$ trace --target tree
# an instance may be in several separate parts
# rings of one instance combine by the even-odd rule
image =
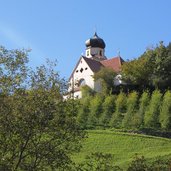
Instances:
[[[36,71],[28,71],[26,65],[28,60],[25,51],[16,50],[11,51],[4,49],[0,52],[1,57],[0,72],[0,77],[1,81],[0,90],[0,142],[1,146],[0,151],[0,170],[47,170],[62,169],[70,167],[69,165],[72,163],[71,156],[72,153],[78,151],[80,147],[80,140],[84,137],[84,133],[78,127],[75,120],[74,113],[68,111],[68,105],[62,98],[61,92],[63,89],[63,82],[54,68],[55,65],[50,64],[48,68],[44,66],[38,67]]]
[[[145,52],[142,56],[137,59],[123,63],[122,68],[122,73],[123,79],[126,83],[135,85],[139,85],[145,87],[148,85],[149,85],[150,79],[150,67],[148,65],[148,59],[146,55],[146,53]]]
[[[110,68],[102,67],[98,72],[94,74],[94,79],[95,81],[99,81],[99,79],[102,84],[102,92],[104,95],[109,94],[111,93],[114,87],[114,79],[116,75],[116,73]]]
[[[144,123],[145,127],[150,128],[159,128],[160,124],[159,126],[159,114],[161,102],[161,99],[162,95],[159,90],[155,90],[152,95],[151,98],[148,108],[145,113],[144,119]]]
[[[77,120],[78,123],[82,129],[86,129],[88,126],[88,121],[90,113],[90,104],[92,97],[88,96],[83,98],[82,98],[80,102],[81,103],[78,111]]]
[[[113,113],[115,110],[115,96],[109,95],[107,97],[106,95],[104,102],[102,106],[102,110],[103,110],[102,114],[100,118],[100,121],[101,125],[105,126],[109,126],[109,122]]]
[[[137,128],[142,127],[144,124],[144,115],[146,111],[150,100],[149,93],[150,92],[144,91],[140,98],[139,103],[139,109],[137,113]]]
[[[111,119],[110,124],[111,127],[120,128],[121,126],[121,125],[123,118],[124,114],[126,111],[126,96],[122,91],[117,97],[115,103],[115,112],[113,114]]]
[[[159,88],[163,88],[170,87],[171,85],[171,80],[170,76],[171,72],[171,55],[169,53],[169,47],[164,46],[163,42],[161,41],[159,45],[154,49],[153,53],[155,54],[155,58],[154,60],[155,62],[153,70],[153,74],[152,77],[154,86]]]
[[[161,107],[159,119],[161,126],[161,128],[166,129],[170,129],[171,127],[171,93],[168,89],[164,95],[163,100]]]
[[[101,117],[102,111],[102,107],[103,101],[104,99],[102,98],[104,97],[99,94],[98,94],[92,98],[90,102],[90,112],[88,120],[88,126],[92,128],[97,127],[95,126],[99,126],[99,118]]]
[[[86,85],[85,85],[81,87],[82,97],[83,98],[89,96],[93,96],[95,93],[95,91],[88,86]]]
[[[131,128],[135,127],[135,126],[137,123],[136,115],[138,103],[138,96],[137,92],[133,91],[135,92],[131,92],[128,96],[127,101],[127,105],[126,103],[127,107],[126,107],[127,109],[125,115],[123,119],[122,124],[124,128]]]
[[[20,50],[16,49],[17,50],[9,50],[2,46],[0,46],[0,93],[7,94],[11,93],[17,88],[24,86],[23,84],[27,76],[27,72],[28,68],[26,65],[28,62],[28,55],[29,51],[24,49]]]
[[[134,85],[137,85],[144,88],[148,87],[149,88],[154,88],[152,87],[163,89],[170,87],[171,87],[171,76],[170,78],[171,70],[171,53],[170,49],[171,45],[169,44],[166,48],[166,45],[165,47],[162,41],[157,46],[150,49],[150,48],[145,51],[140,57],[131,61],[125,62],[122,67],[122,75],[124,80],[128,83],[130,83]]]

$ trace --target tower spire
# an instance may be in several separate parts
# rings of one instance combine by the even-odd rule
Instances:
[[[94,30],[94,37],[98,37],[97,33],[97,29],[95,25]]]

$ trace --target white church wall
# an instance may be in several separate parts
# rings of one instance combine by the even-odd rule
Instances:
[[[72,76],[70,79],[70,85],[69,90],[70,92],[73,88],[73,83],[74,85],[74,89],[80,87],[80,85],[79,84],[81,79],[84,79],[85,81],[85,85],[87,85],[91,88],[94,89],[94,81],[93,77],[92,77],[94,73],[92,71],[87,64],[83,58],[82,58],[79,63]],[[74,80],[74,84],[73,82]]]

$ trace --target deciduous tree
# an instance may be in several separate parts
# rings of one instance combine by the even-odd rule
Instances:
[[[96,74],[95,72],[94,79],[96,81],[100,81],[102,84],[102,92],[104,95],[109,94],[111,93],[114,87],[114,79],[116,75],[116,73],[110,68],[102,67]]]
[[[74,115],[72,112],[68,112],[68,105],[62,98],[61,92],[63,89],[63,82],[51,63],[49,67],[42,66],[37,68],[36,71],[27,71],[27,52],[18,50],[11,51],[1,47],[0,56],[1,54],[0,73],[0,78],[1,82],[0,87],[0,142],[1,146],[0,151],[0,170],[14,170],[51,170],[68,168],[71,163],[71,154],[79,150],[80,146],[80,140],[84,137],[84,133],[79,128],[76,123]]]

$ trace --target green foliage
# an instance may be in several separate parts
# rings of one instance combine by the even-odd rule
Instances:
[[[144,156],[140,156],[136,155],[135,156],[128,168],[127,171],[166,171],[170,170],[171,162],[171,160],[169,159],[164,159],[161,157],[159,157],[155,158],[153,162],[150,162],[146,160]]]
[[[131,92],[128,97],[127,100],[127,107],[126,107],[127,109],[126,113],[122,122],[122,126],[125,128],[134,128],[137,123],[136,115],[138,103],[138,96],[137,92],[133,91],[135,92]]]
[[[171,57],[170,44],[168,47],[164,46],[163,42],[161,41],[155,48],[147,49],[145,53],[138,58],[131,61],[125,62],[122,67],[122,72],[123,78],[126,82],[137,85],[144,88],[149,87],[161,88],[161,89],[165,88],[170,87],[171,79],[170,75],[171,73]]]
[[[55,63],[48,63],[50,67],[43,66],[37,67],[36,71],[27,70],[26,61],[27,63],[27,54],[23,51],[15,50],[17,51],[9,51],[1,48],[1,52],[0,77],[1,82],[0,89],[0,142],[1,146],[0,151],[0,169],[3,170],[43,170],[66,169],[72,163],[71,154],[79,150],[81,146],[80,142],[84,135],[84,134],[76,124],[74,111],[70,102],[63,101],[61,93],[63,89],[64,82],[60,79],[58,73],[54,70]]]
[[[109,126],[109,122],[113,113],[115,109],[115,96],[109,95],[111,96],[106,96],[104,102],[102,106],[102,110],[103,110],[102,114],[100,118],[100,124],[103,126]]]
[[[146,111],[149,104],[150,98],[149,93],[146,91],[144,91],[140,98],[139,103],[139,108],[136,116],[137,120],[136,126],[137,125],[136,127],[139,128],[139,127],[143,127],[144,123],[144,115]]]
[[[162,41],[161,41],[159,45],[155,48],[153,52],[155,55],[155,65],[153,69],[153,83],[155,86],[160,88],[161,87],[166,87],[166,84],[168,87],[168,83],[169,84],[171,80],[170,76],[171,72],[171,56],[169,55],[169,51],[167,47],[165,47]]]
[[[162,95],[159,90],[155,90],[152,95],[147,111],[145,112],[144,121],[145,127],[150,128],[159,128],[159,115],[160,109],[161,99]]]
[[[112,116],[110,123],[111,127],[113,127],[120,128],[121,126],[122,121],[123,117],[123,115],[126,111],[126,96],[125,94],[121,92],[117,97],[115,103],[115,111]]]
[[[145,171],[150,170],[150,169],[147,164],[146,162],[146,158],[145,160],[144,156],[138,156],[136,155],[133,160],[129,166],[127,171]]]
[[[0,46],[0,92],[3,93],[11,93],[13,92],[15,88],[20,87],[25,80],[27,75],[27,71],[28,69],[26,64],[28,63],[28,53],[29,51],[24,49],[22,50],[17,50],[19,49],[13,50],[9,50],[4,47]]]
[[[85,85],[86,86],[82,86],[81,89],[82,94],[82,98],[89,96],[93,96],[95,94],[94,90],[92,90],[89,86]]]
[[[132,60],[133,61],[129,61],[124,63],[123,62],[122,69],[123,80],[125,80],[125,82],[137,85],[137,84],[140,85],[144,85],[144,86],[149,84],[149,81],[150,69],[151,68],[147,67],[148,59],[145,55],[142,55],[140,58]]]
[[[86,129],[88,126],[88,120],[90,112],[90,108],[89,110],[90,104],[92,97],[88,96],[86,97],[85,97],[81,99],[81,103],[78,111],[77,120],[78,123],[82,129]]]
[[[102,84],[102,93],[105,95],[110,94],[112,91],[114,87],[114,79],[116,75],[116,74],[111,68],[103,67],[96,73],[95,72],[94,79],[95,81],[99,81],[100,80]]]
[[[98,94],[92,98],[90,105],[90,112],[88,120],[88,126],[91,128],[95,128],[93,127],[99,126],[99,118],[101,117],[102,111],[102,106],[104,98],[104,97],[99,94]]]
[[[87,156],[85,162],[84,162],[79,165],[79,170],[77,167],[77,170],[82,171],[110,171],[110,170],[115,171],[122,171],[122,169],[121,169],[117,166],[115,166],[113,160],[113,156],[110,154],[105,154],[97,152],[95,153],[90,154],[92,155]]]
[[[73,110],[74,116],[77,116],[77,121],[81,127],[81,128],[86,129],[86,128],[90,129],[100,127],[108,127],[132,129],[151,128],[157,129],[161,128],[169,130],[171,127],[171,120],[170,113],[171,107],[170,103],[171,99],[170,91],[166,92],[163,99],[162,94],[159,90],[155,90],[151,96],[147,90],[143,92],[140,97],[137,92],[133,91],[127,95],[122,92],[116,96],[111,95],[105,96],[100,95],[102,94],[96,94],[96,96],[89,96],[85,97],[80,100],[81,106],[75,102],[75,109]]]
[[[159,119],[161,126],[161,128],[166,129],[170,129],[171,127],[171,92],[168,90],[165,94],[163,98],[162,105],[161,104],[161,109]]]

